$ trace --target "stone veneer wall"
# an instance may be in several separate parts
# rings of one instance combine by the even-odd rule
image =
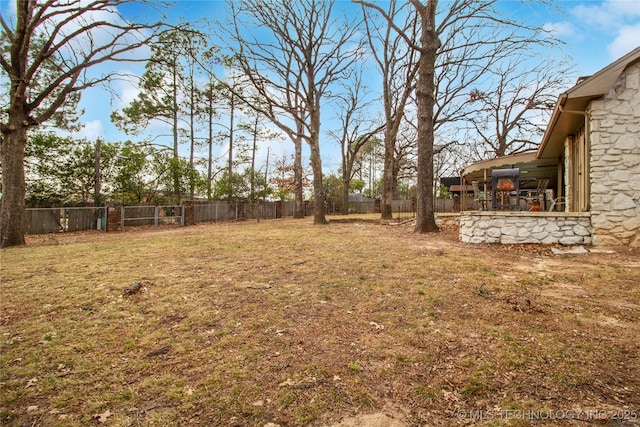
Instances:
[[[623,245],[640,246],[640,63],[629,67],[620,77],[612,89],[600,100],[593,101],[590,106],[590,152],[591,208],[594,245]]]
[[[590,213],[533,212],[503,212],[467,211],[460,214],[460,240],[465,243],[490,243],[513,244],[527,243],[572,245],[583,244],[588,245],[592,243]]]
[[[438,212],[440,213],[435,213],[435,219],[437,227],[446,228],[459,228],[459,213],[444,213]]]

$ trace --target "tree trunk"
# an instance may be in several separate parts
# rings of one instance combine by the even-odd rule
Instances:
[[[181,196],[180,193],[180,184],[179,155],[178,123],[177,79],[177,72],[174,64],[173,77],[173,110],[172,114],[173,126],[173,166],[172,170],[173,184],[174,188],[173,189],[175,199],[175,203],[179,204]]]
[[[95,177],[94,196],[94,206],[98,207],[102,205],[101,184],[102,184],[101,175],[101,139],[97,138],[95,146],[94,159],[94,173]]]
[[[310,147],[310,162],[313,170],[314,204],[314,224],[317,225],[327,224],[325,213],[325,197],[323,187],[323,174],[321,161],[319,137],[320,139],[320,128],[321,124],[320,117],[320,104],[318,98],[309,103],[311,107],[309,112],[310,120],[310,138],[307,140]],[[314,95],[319,96],[319,94]]]
[[[233,156],[234,134],[234,126],[235,104],[235,95],[232,91],[230,101],[229,129],[229,141],[228,164],[228,171],[230,182],[232,182],[233,164]]]
[[[195,187],[194,176],[194,162],[195,140],[195,98],[194,94],[195,90],[194,83],[193,69],[190,69],[190,89],[189,87],[190,95],[189,117],[190,121],[189,125],[190,127],[190,155],[189,164],[190,170],[189,172],[190,200],[194,200]]]
[[[349,177],[351,173],[350,169],[345,164],[345,169],[342,174],[342,182],[343,186],[342,193],[342,198],[341,215],[348,215],[349,211],[349,193],[350,181]]]
[[[310,141],[310,160],[313,171],[314,203],[314,224],[317,225],[328,224],[325,215],[325,201],[322,180],[322,170],[319,143],[317,136],[313,135]]]
[[[25,197],[26,189],[24,171],[24,150],[27,138],[27,118],[25,114],[15,110],[10,114],[9,125],[2,130],[1,158],[2,162],[2,201],[0,221],[0,247],[18,246],[25,244],[24,236],[26,231],[25,218]]]
[[[421,29],[421,42],[422,50],[420,56],[416,92],[418,108],[418,130],[417,199],[415,232],[420,233],[439,231],[435,221],[434,211],[433,182],[434,125],[435,87],[435,63],[439,42],[435,28],[435,20],[436,0],[428,0],[426,6],[417,7],[422,22]]]
[[[25,202],[26,188],[24,170],[24,155],[27,138],[27,132],[30,120],[26,97],[28,81],[25,77],[29,50],[22,43],[14,42],[11,47],[11,61],[13,74],[11,80],[8,119],[8,124],[1,123],[0,158],[2,165],[2,198],[0,210],[0,247],[25,245],[26,219]],[[28,31],[35,2],[17,2],[17,23],[14,37],[18,40],[23,41],[28,38]]]
[[[303,173],[302,166],[302,139],[297,135],[294,142],[295,147],[294,170],[294,185],[295,189],[294,202],[294,218],[304,218],[305,214],[303,210],[303,181],[302,177]],[[302,131],[302,125],[298,125],[297,129],[299,135]]]
[[[254,123],[253,134],[253,138],[251,162],[250,181],[250,197],[252,202],[256,202],[255,191],[255,173],[256,175],[255,164],[257,147],[258,131],[258,123],[259,117],[256,113],[256,118]]]
[[[208,154],[207,185],[207,199],[210,201],[212,198],[212,182],[213,175],[212,171],[213,155],[213,119],[214,115],[213,102],[213,89],[208,89],[211,91],[208,98],[209,106],[208,113],[209,117],[208,124]]]
[[[395,144],[397,132],[394,135],[392,129],[386,129],[384,137],[384,146],[385,150],[384,157],[384,165],[380,207],[381,211],[381,219],[386,220],[392,219],[392,207],[391,203],[393,198],[394,163],[395,157]]]

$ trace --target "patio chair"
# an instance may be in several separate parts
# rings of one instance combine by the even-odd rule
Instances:
[[[538,181],[534,196],[530,195],[526,198],[528,203],[530,204],[530,210],[534,210],[539,211],[542,204],[544,207],[546,200],[546,192],[549,181],[548,179],[540,179]]]
[[[564,205],[566,199],[564,196],[560,196],[549,200],[552,200],[548,209],[549,212],[553,212],[556,205],[561,206],[559,205]]]
[[[478,181],[472,181],[472,185],[474,193],[474,198],[478,204],[479,208],[479,210],[487,210],[488,203],[491,199],[487,198],[485,192],[480,189],[480,186]]]
[[[544,195],[548,185],[549,181],[548,179],[540,179],[537,186],[536,193],[537,196]]]

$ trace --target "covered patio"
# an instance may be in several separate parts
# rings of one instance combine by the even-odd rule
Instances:
[[[475,190],[473,196],[477,201],[474,205],[474,210],[485,210],[540,211],[559,210],[563,207],[562,200],[562,188],[563,164],[561,158],[556,160],[548,158],[544,159],[536,159],[537,152],[529,152],[477,162],[468,166],[461,171],[461,184],[466,184],[465,188],[471,188]],[[514,171],[517,175],[513,188],[507,189],[509,202],[502,200],[498,203],[495,199],[495,195],[505,198],[504,191],[498,191],[495,186],[497,179],[492,179],[495,175],[508,170]],[[534,201],[541,204],[535,206]]]
[[[473,209],[461,212],[460,240],[467,242],[590,244],[640,246],[640,46],[592,75],[580,78],[575,85],[559,95],[548,124],[537,151],[478,162],[467,166],[462,172],[461,184],[472,184],[476,202]],[[517,180],[512,182],[514,188],[501,188],[501,195],[507,192],[515,197],[509,203],[489,201],[496,191],[495,172],[506,169],[517,170]],[[542,180],[548,180],[543,205],[538,212],[527,201],[528,191]]]
[[[591,220],[589,212],[568,212],[563,192],[564,160],[562,156],[541,158],[537,152],[529,152],[482,161],[469,165],[461,171],[461,183],[465,187],[474,189],[473,197],[475,201],[473,209],[462,211],[460,215],[460,240],[465,243],[538,244],[560,244],[564,245],[591,244]],[[502,176],[511,178],[511,183],[504,188],[500,188]]]

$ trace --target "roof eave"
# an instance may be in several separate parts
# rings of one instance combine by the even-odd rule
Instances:
[[[555,105],[554,110],[551,117],[548,125],[543,136],[540,144],[536,153],[536,159],[542,158],[544,152],[550,140],[556,125],[559,120],[562,113],[561,109],[568,97],[567,92],[560,94]]]
[[[535,158],[535,152],[527,152],[529,153],[524,153],[509,155],[491,159],[476,162],[468,166],[461,171],[461,176],[465,176],[471,173],[483,170],[488,170],[497,167],[508,165],[514,165],[518,163],[529,162],[533,161]]]
[[[591,99],[600,98],[613,86],[621,74],[630,64],[640,60],[640,46],[622,57],[605,67],[590,77],[585,79],[560,95],[558,98],[548,125],[543,136],[541,143],[536,153],[536,158],[540,159],[544,157],[545,151],[549,148],[549,144],[553,141],[558,124],[567,115],[561,111],[568,100],[581,98],[587,102],[584,102],[585,107]]]

